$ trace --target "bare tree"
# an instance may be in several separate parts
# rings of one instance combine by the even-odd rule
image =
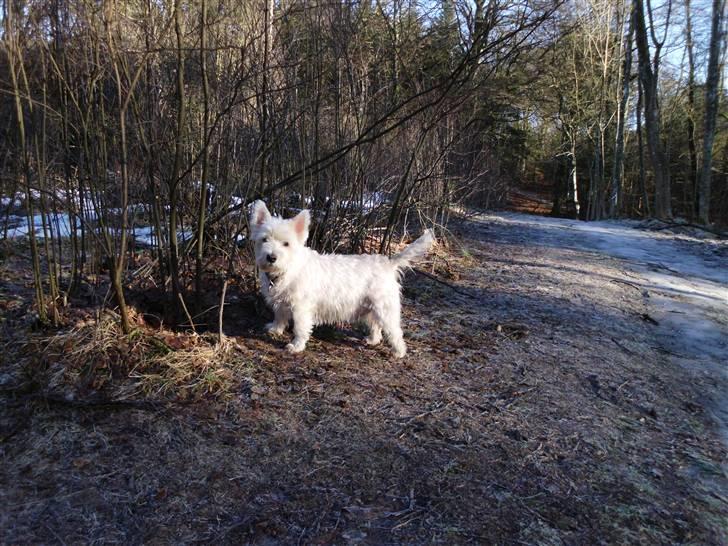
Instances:
[[[29,111],[33,112],[33,102],[27,92],[27,84],[25,92],[21,91],[20,77],[27,81],[24,75],[24,64],[23,51],[19,42],[20,31],[16,22],[12,2],[4,2],[5,12],[4,16],[5,26],[5,33],[3,44],[7,55],[10,72],[18,142],[20,149],[20,172],[23,180],[26,200],[26,214],[32,261],[36,304],[40,321],[44,323],[47,319],[46,305],[40,265],[40,255],[35,232],[36,228],[33,205],[32,178],[33,178],[30,154],[28,149],[25,119],[25,110],[23,106],[23,96],[27,102]]]
[[[698,162],[695,138],[695,118],[696,114],[695,93],[695,56],[692,25],[691,0],[685,0],[685,18],[686,22],[685,33],[686,49],[688,64],[688,71],[687,94],[688,103],[687,116],[687,138],[690,169],[689,177],[692,196],[691,216],[698,214]]]
[[[650,57],[650,46],[648,40],[648,29],[646,21],[643,0],[634,0],[635,24],[635,31],[639,65],[639,75],[643,88],[644,98],[643,103],[649,155],[655,182],[655,204],[654,211],[657,217],[665,219],[672,217],[669,167],[661,138],[660,109],[658,97],[658,80],[661,52],[667,33],[666,29],[662,40],[657,40],[655,27],[650,0],[646,0],[650,23],[649,28],[654,55]],[[669,24],[671,5],[671,0],[668,0],[668,11],[665,26]]]
[[[621,47],[622,64],[619,76],[621,80],[620,95],[617,113],[617,122],[611,184],[611,190],[609,202],[609,216],[614,217],[619,213],[621,201],[624,154],[624,142],[625,122],[630,92],[631,80],[632,55],[634,31],[634,9],[630,6],[630,14],[628,18],[623,18],[623,22],[627,19],[628,30]]]
[[[176,78],[177,112],[175,132],[173,168],[168,179],[169,205],[169,261],[172,289],[172,305],[177,309],[181,297],[183,297],[180,276],[180,255],[178,238],[180,185],[182,178],[182,167],[186,129],[185,121],[186,113],[185,70],[183,42],[182,15],[181,0],[175,0],[173,11],[176,54]]]
[[[200,186],[199,191],[199,201],[196,236],[197,240],[195,260],[195,291],[198,308],[202,292],[203,259],[204,245],[204,231],[206,218],[208,187],[209,134],[210,114],[210,108],[209,104],[210,98],[209,82],[207,66],[207,0],[201,0],[200,11],[200,69],[202,81],[203,103],[203,117],[201,137],[201,144],[202,150]]]
[[[718,91],[720,80],[720,64],[721,52],[725,45],[725,32],[724,25],[726,0],[713,0],[713,11],[711,21],[710,51],[705,86],[705,112],[703,136],[703,152],[698,199],[698,216],[701,223],[708,224],[710,219],[710,202],[713,150],[719,98]]]

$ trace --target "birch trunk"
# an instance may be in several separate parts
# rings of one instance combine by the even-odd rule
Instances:
[[[624,138],[625,120],[630,91],[630,86],[632,59],[632,49],[634,30],[634,10],[630,10],[630,14],[627,33],[622,46],[623,61],[621,69],[621,94],[618,106],[618,119],[617,123],[615,148],[611,180],[611,190],[609,202],[609,216],[614,217],[619,214],[621,203],[622,178],[624,158]]]

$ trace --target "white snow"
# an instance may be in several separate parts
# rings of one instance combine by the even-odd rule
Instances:
[[[0,206],[5,207],[20,208],[24,203],[26,197],[24,193],[20,192],[16,192],[12,197],[7,196],[0,198]]]
[[[46,226],[52,221],[52,228],[54,236],[69,237],[71,233],[71,227],[70,216],[64,212],[57,214],[51,214],[46,217]],[[11,239],[24,237],[28,236],[30,232],[26,216],[9,215],[9,221],[8,238]],[[137,245],[144,246],[150,246],[155,243],[157,239],[155,231],[152,226],[135,226],[129,229],[133,234]],[[42,214],[35,214],[33,217],[33,225],[36,237],[41,239],[45,236],[43,231]],[[179,242],[185,242],[194,236],[191,229],[179,229],[178,234]],[[93,214],[88,214],[86,220],[93,219]],[[81,235],[80,224],[76,232]]]
[[[363,211],[368,212],[387,202],[388,198],[383,192],[372,192],[370,193],[365,193],[361,203],[357,200],[340,200],[339,202],[340,206],[346,209],[357,209],[361,208]]]
[[[52,229],[55,235],[60,234],[61,237],[69,237],[71,232],[70,220],[68,214],[59,214],[46,216],[46,225],[48,229]],[[9,218],[8,238],[15,238],[27,236],[30,232],[26,216],[17,216],[11,215]],[[36,236],[43,238],[43,219],[41,214],[35,214],[33,217],[33,225]]]
[[[141,246],[151,246],[159,241],[155,230],[153,226],[135,226],[132,231],[136,245]],[[184,243],[193,237],[193,232],[189,229],[177,229],[178,243]]]
[[[0,198],[0,204],[4,207],[8,207],[12,205],[14,207],[21,207],[23,203],[22,199],[17,196],[14,198],[8,197],[4,197]]]
[[[484,220],[528,226],[538,226],[562,248],[574,247],[583,250],[591,250],[626,260],[631,263],[648,269],[647,276],[654,282],[655,287],[675,292],[684,291],[698,297],[717,298],[728,305],[728,270],[726,260],[711,255],[723,249],[728,250],[728,242],[699,240],[689,237],[639,229],[640,222],[627,220],[590,222],[510,213],[502,213],[497,215],[484,215]],[[705,252],[699,255],[680,245],[680,241],[705,246]]]

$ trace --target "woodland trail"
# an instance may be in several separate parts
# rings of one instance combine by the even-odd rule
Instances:
[[[615,267],[622,273],[609,280],[635,288],[634,297],[642,299],[649,319],[655,326],[655,350],[686,371],[687,377],[703,376],[716,386],[705,393],[712,413],[728,446],[728,241],[702,240],[689,236],[638,229],[639,223],[634,221],[585,222],[509,213],[481,216],[482,222],[513,227],[523,244],[554,249],[554,261],[564,258],[564,251],[581,251],[598,256],[616,258]]]

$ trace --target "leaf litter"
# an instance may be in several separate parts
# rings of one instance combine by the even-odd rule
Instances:
[[[456,223],[454,231],[462,246],[445,244],[421,270],[444,282],[413,272],[404,279],[403,324],[410,353],[401,361],[392,359],[386,347],[368,348],[357,329],[320,329],[302,356],[283,353],[284,340],[262,334],[262,323],[245,293],[231,296],[234,308],[226,309],[228,342],[220,345],[214,335],[172,331],[138,322],[135,335],[122,337],[112,314],[85,320],[52,335],[18,330],[20,311],[7,310],[7,340],[1,363],[0,472],[0,527],[6,542],[108,543],[365,544],[420,543],[723,543],[726,539],[726,450],[705,398],[726,388],[720,377],[686,373],[661,347],[656,326],[640,317],[655,313],[642,293],[616,279],[633,281],[620,258],[554,240],[541,226],[484,218]],[[8,287],[13,273],[4,263],[3,284]]]

